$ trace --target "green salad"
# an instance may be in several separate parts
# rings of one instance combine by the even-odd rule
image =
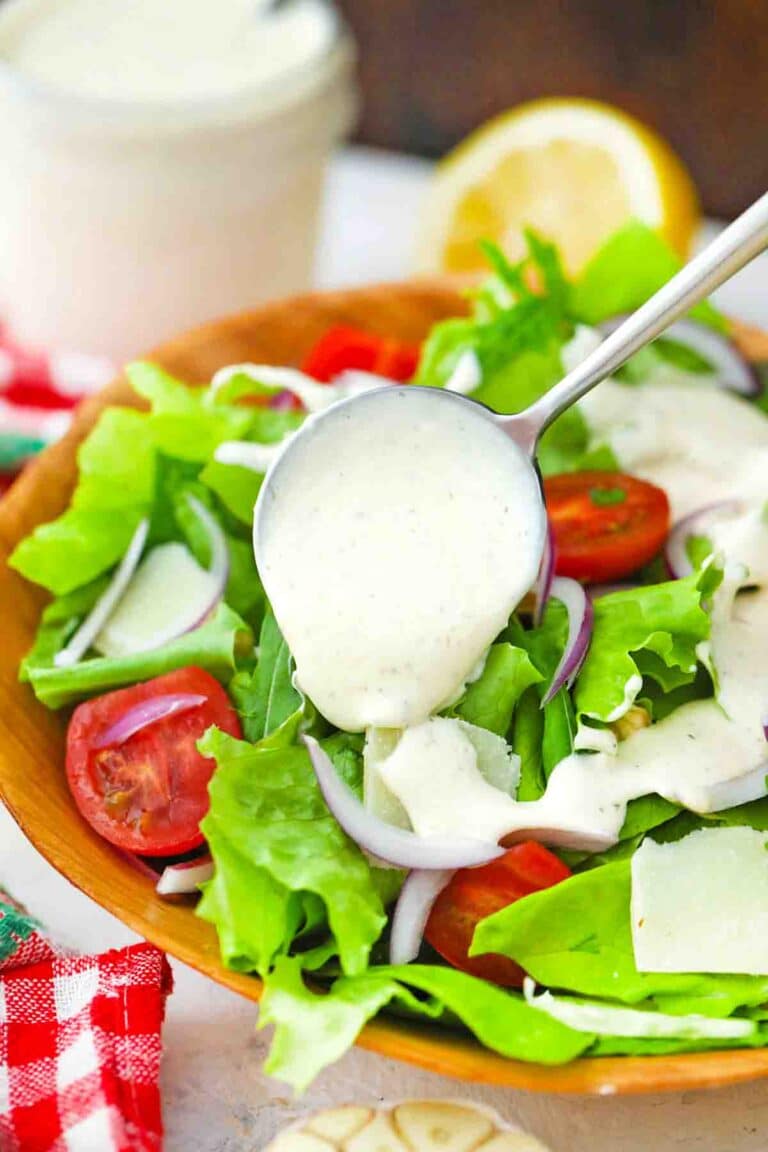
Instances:
[[[267,1070],[300,1090],[353,1043],[365,1023],[382,1011],[463,1035],[506,1057],[557,1066],[583,1055],[640,1055],[766,1045],[768,1040],[768,412],[756,367],[745,363],[720,312],[704,304],[554,423],[539,446],[551,537],[534,590],[520,602],[455,697],[414,726],[341,729],[309,697],[253,560],[252,513],[270,463],[311,412],[391,380],[457,390],[500,412],[518,412],[533,402],[678,269],[677,258],[646,227],[632,223],[610,239],[575,280],[566,279],[555,247],[530,232],[527,257],[515,266],[488,245],[489,277],[469,293],[467,314],[437,324],[420,347],[348,329],[327,332],[299,369],[239,364],[218,372],[209,387],[189,387],[152,363],[131,364],[126,373],[144,408],[107,408],[78,451],[79,477],[68,510],[21,541],[10,564],[52,595],[19,673],[40,702],[68,717],[66,773],[79,810],[100,834],[157,872],[161,895],[202,891],[195,913],[216,927],[223,964],[264,980],[259,1026],[275,1025]],[[491,848],[461,865],[456,842]],[[392,856],[370,849],[392,842]]]

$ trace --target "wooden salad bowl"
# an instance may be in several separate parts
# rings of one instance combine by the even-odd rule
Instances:
[[[192,903],[169,903],[156,896],[152,881],[131,866],[81,819],[68,790],[63,767],[66,716],[48,711],[17,678],[18,663],[31,644],[46,595],[9,568],[5,562],[19,540],[39,524],[58,516],[68,503],[75,482],[77,448],[105,406],[140,404],[125,380],[118,380],[82,405],[68,434],[31,463],[0,505],[0,617],[3,629],[0,650],[0,794],[21,828],[49,862],[70,881],[139,934],[197,970],[256,1002],[262,989],[258,978],[227,970],[221,963],[214,927],[196,917]],[[310,345],[332,324],[349,324],[419,342],[435,322],[465,310],[461,296],[449,283],[415,282],[300,297],[200,327],[153,351],[150,357],[184,380],[206,383],[218,367],[245,360],[295,365]],[[357,1041],[362,1047],[458,1078],[544,1092],[598,1094],[625,1094],[714,1087],[768,1076],[768,1050],[737,1050],[657,1057],[582,1058],[566,1066],[553,1068],[504,1059],[469,1039],[431,1027],[382,1018],[367,1025]],[[753,329],[739,328],[738,338],[743,350],[754,360],[768,361],[768,336]]]

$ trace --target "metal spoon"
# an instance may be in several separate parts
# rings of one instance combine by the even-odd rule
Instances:
[[[476,412],[479,419],[491,420],[503,429],[535,470],[535,453],[541,435],[557,417],[699,302],[727,280],[768,246],[768,196],[767,192],[607,338],[572,371],[530,407],[517,414],[499,414],[456,392],[410,385],[396,390],[406,403],[409,396],[429,394],[434,404],[459,403]],[[288,442],[268,473],[254,511],[254,547],[257,560],[262,559],[269,544],[265,512],[280,476],[284,476],[302,443],[322,422],[325,428],[333,421],[339,421],[338,433],[343,438],[350,405],[376,404],[376,397],[393,390],[388,386],[341,402],[308,419],[297,434]]]

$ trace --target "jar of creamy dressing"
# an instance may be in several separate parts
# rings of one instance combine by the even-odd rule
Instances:
[[[332,147],[345,135],[355,115],[354,49],[333,8],[321,0],[145,0],[3,0],[0,9],[0,317],[19,340],[55,350],[88,350],[122,361],[186,326],[306,287],[311,278],[324,168]]]

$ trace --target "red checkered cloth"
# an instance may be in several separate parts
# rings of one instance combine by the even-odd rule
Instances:
[[[79,354],[48,354],[19,345],[0,324],[0,474],[12,478],[25,461],[48,443],[59,438],[68,429],[73,409],[83,397],[99,389],[115,375],[114,365],[103,357]]]
[[[166,997],[172,986],[171,971],[163,954],[151,945],[140,944],[94,956],[75,956],[57,950],[19,908],[0,892],[0,1152],[159,1152],[162,1144],[162,1123],[158,1082],[161,1052],[160,1034]]]

